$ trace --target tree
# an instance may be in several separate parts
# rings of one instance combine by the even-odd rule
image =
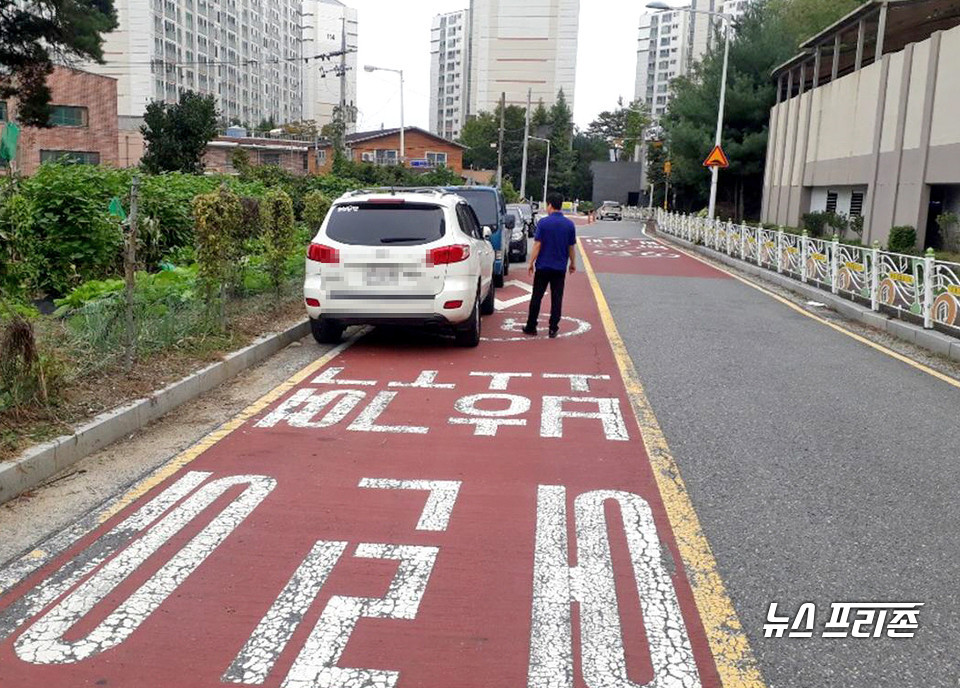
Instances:
[[[572,147],[574,130],[573,121],[573,115],[562,89],[558,91],[556,101],[549,111],[549,119],[551,147],[550,152],[550,176],[548,187],[569,196],[571,190],[573,178],[573,171],[576,164],[576,155]]]
[[[116,28],[117,22],[112,0],[48,0],[42,3],[28,1],[0,0],[0,99],[15,97],[19,100],[18,117],[21,124],[43,127],[48,127],[50,91],[45,82],[53,70],[52,56],[103,62],[102,35]]]
[[[590,167],[592,162],[606,160],[608,156],[608,144],[603,138],[586,132],[576,131],[573,140],[573,148],[576,155],[576,160],[572,175],[569,193],[572,198],[587,199],[593,199],[593,174]]]
[[[775,104],[775,86],[769,76],[772,70],[795,54],[801,41],[843,15],[858,4],[857,0],[767,0],[751,6],[737,22],[731,43],[722,141],[731,165],[719,174],[718,204],[738,219],[759,214],[770,108]],[[691,76],[678,78],[672,83],[673,97],[662,121],[672,164],[671,184],[678,190],[679,204],[688,209],[698,209],[707,203],[710,177],[701,164],[713,145],[722,69],[722,41],[716,41],[714,46],[695,67]]]
[[[603,139],[609,147],[622,152],[622,157],[629,159],[633,156],[635,146],[641,141],[642,130],[650,123],[645,108],[640,101],[633,102],[628,106],[624,106],[622,96],[618,101],[618,109],[611,111],[602,111],[589,126],[587,132],[590,136]]]
[[[492,113],[486,112],[481,112],[464,123],[458,142],[467,147],[464,151],[463,165],[471,169],[495,169],[497,162],[497,150],[490,145],[498,142],[499,119]]]
[[[282,125],[283,134],[298,136],[304,138],[313,138],[317,137],[319,130],[315,120],[305,120],[292,122]]]
[[[156,100],[148,105],[141,130],[146,143],[146,151],[142,159],[142,165],[148,172],[178,171],[189,173],[199,173],[203,171],[202,159],[208,142],[216,136],[217,111],[212,95],[203,95],[190,91],[184,91],[176,104],[169,105]]]

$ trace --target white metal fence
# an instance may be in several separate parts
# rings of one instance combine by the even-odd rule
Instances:
[[[831,240],[820,239],[773,230],[663,211],[659,209],[652,212],[660,231],[792,277],[844,297],[868,303],[873,310],[889,309],[903,316],[915,316],[928,330],[937,327],[960,337],[960,264],[936,259],[931,248],[922,256],[900,254],[881,250],[877,244],[867,247],[843,244],[835,237]]]

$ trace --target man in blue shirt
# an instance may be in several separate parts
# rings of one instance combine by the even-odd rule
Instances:
[[[575,256],[576,232],[574,223],[561,213],[564,198],[560,193],[554,192],[547,195],[548,215],[538,222],[533,250],[530,260],[529,273],[534,275],[533,291],[531,298],[527,323],[523,330],[524,334],[533,336],[537,334],[536,328],[542,300],[549,285],[551,295],[551,310],[549,324],[549,336],[554,339],[558,334],[566,272],[575,273]]]

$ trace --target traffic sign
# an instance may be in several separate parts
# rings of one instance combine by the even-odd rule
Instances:
[[[427,160],[422,159],[418,160],[410,160],[410,166],[414,168],[419,168],[428,167],[431,165]]]
[[[722,148],[720,145],[716,145],[703,163],[703,166],[708,167],[714,167],[725,168],[729,167],[729,161]]]
[[[668,160],[664,162],[663,169],[665,176],[670,177],[672,172],[672,161]]]

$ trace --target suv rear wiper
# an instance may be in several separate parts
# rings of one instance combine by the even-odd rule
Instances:
[[[380,239],[380,243],[383,244],[395,243],[411,241],[426,241],[427,237],[387,237]]]

